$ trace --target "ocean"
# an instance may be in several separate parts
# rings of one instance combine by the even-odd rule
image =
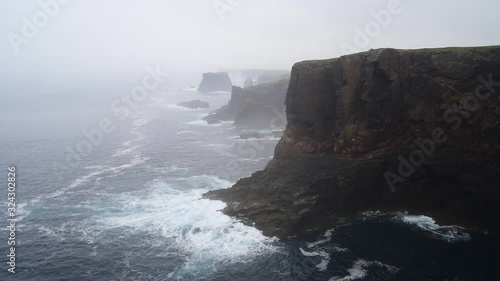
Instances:
[[[139,73],[133,78],[66,80],[37,79],[21,82],[3,80],[0,86],[0,124],[2,129],[0,169],[4,171],[3,205],[5,210],[1,231],[0,249],[3,266],[0,270],[0,280],[218,280],[225,281],[254,280],[319,280],[323,281],[374,280],[431,281],[500,281],[498,270],[500,240],[485,233],[474,233],[455,226],[439,226],[431,218],[400,213],[386,214],[371,211],[345,220],[340,224],[284,241],[262,235],[261,231],[220,213],[226,203],[201,198],[206,191],[230,187],[239,179],[262,169],[272,157],[278,138],[238,139],[242,131],[228,122],[208,126],[201,118],[226,103],[231,95],[227,92],[200,94],[188,84],[197,85],[200,81],[159,87],[149,93],[146,99],[129,108],[125,117],[113,111],[113,101],[142,81]],[[7,172],[9,166],[16,166],[16,274],[8,272]],[[84,132],[95,132],[104,118],[114,129],[92,145]],[[177,106],[178,102],[194,99],[209,101],[210,109],[188,109]],[[79,149],[87,154],[79,159],[73,156]]]

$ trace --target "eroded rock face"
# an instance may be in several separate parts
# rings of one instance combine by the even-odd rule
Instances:
[[[225,213],[253,223],[266,234],[283,238],[309,230],[330,227],[340,217],[371,210],[401,211],[432,216],[440,223],[460,225],[472,229],[500,234],[500,195],[499,182],[500,166],[498,162],[500,155],[500,46],[493,47],[408,50],[382,49],[321,61],[309,61],[298,63],[293,67],[286,102],[288,125],[276,148],[274,158],[265,169],[239,181],[230,189],[210,192],[206,196],[223,200],[228,203]]]
[[[232,83],[230,78],[228,74],[224,72],[220,72],[218,73],[205,73],[203,74],[203,78],[198,88],[199,93],[200,92],[205,92],[226,91],[231,91],[232,87]]]
[[[249,87],[244,89],[235,86],[232,91],[230,100],[228,104],[202,118],[210,124],[217,123],[223,121],[234,121],[237,126],[253,128],[264,128],[284,126],[287,120],[282,120],[284,117],[283,110],[284,112],[286,94],[289,82],[288,80],[279,80],[281,81],[266,84]]]

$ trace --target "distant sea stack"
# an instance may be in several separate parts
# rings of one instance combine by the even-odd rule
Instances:
[[[208,92],[223,91],[231,91],[232,87],[232,83],[228,73],[224,72],[219,72],[217,73],[204,73],[202,80],[198,88],[198,91],[204,93]]]
[[[275,154],[264,170],[238,181],[232,188],[209,192],[204,196],[224,200],[228,205],[223,211],[261,229],[266,235],[284,238],[308,231],[329,228],[341,218],[365,211],[400,211],[431,216],[440,224],[461,226],[471,229],[500,234],[500,181],[498,177],[500,173],[500,46],[488,47],[408,50],[381,49],[345,56],[335,59],[301,62],[294,65],[286,98],[287,127],[275,150]]]
[[[245,80],[244,84],[244,88],[246,88],[254,86],[254,83],[251,77],[249,77]]]
[[[191,109],[205,108],[209,108],[209,103],[204,101],[198,100],[190,100],[192,101],[187,101],[178,103],[177,105],[183,107]]]
[[[213,112],[203,118],[208,124],[218,123],[222,121],[233,121],[236,126],[252,128],[265,128],[285,126],[286,121],[284,115],[285,100],[289,82],[289,80],[280,80],[280,81],[249,87],[244,89],[239,87],[234,86],[231,94],[231,98],[228,104]]]

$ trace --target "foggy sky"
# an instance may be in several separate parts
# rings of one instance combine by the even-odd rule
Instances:
[[[273,68],[288,69],[296,62],[309,59],[319,59],[337,57],[346,52],[341,49],[342,42],[355,47],[356,27],[363,31],[369,22],[375,20],[370,12],[385,9],[391,0],[362,1],[304,0],[127,0],[73,0],[63,5],[54,17],[50,17],[47,25],[39,29],[35,37],[20,45],[19,52],[15,53],[10,43],[9,34],[22,35],[23,17],[31,21],[34,14],[41,10],[38,0],[2,1],[0,12],[0,33],[4,39],[0,43],[1,73],[39,71],[49,71],[62,67],[91,70],[127,68],[159,62],[172,68],[214,70],[224,68]],[[500,44],[499,20],[500,0],[443,0],[400,0],[401,13],[392,14],[390,22],[376,36],[370,37],[369,43],[357,49],[362,50],[384,47],[407,48],[492,45]],[[213,5],[218,1],[226,5],[237,4],[223,14],[223,21]]]

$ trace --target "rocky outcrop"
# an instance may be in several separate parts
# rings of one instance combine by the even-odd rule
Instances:
[[[198,100],[190,100],[192,101],[181,102],[176,105],[192,109],[205,108],[209,108],[209,103],[204,101]]]
[[[217,123],[223,121],[234,121],[237,126],[256,128],[267,128],[280,125],[280,123],[284,126],[284,122],[279,119],[284,111],[286,94],[289,82],[288,80],[281,80],[277,82],[250,87],[243,89],[239,87],[233,87],[230,100],[228,104],[202,118],[210,124]]]
[[[205,73],[203,74],[203,78],[198,88],[199,93],[200,92],[205,92],[226,91],[231,91],[232,87],[232,83],[230,78],[228,74],[225,72],[219,72],[217,73]]]
[[[209,192],[206,196],[227,202],[225,213],[251,223],[268,235],[285,238],[305,231],[330,227],[340,217],[353,215],[362,211],[405,211],[434,217],[438,223],[459,225],[471,229],[500,234],[500,193],[498,176],[500,172],[498,160],[500,156],[500,46],[493,47],[408,50],[380,49],[323,61],[306,61],[294,65],[286,99],[287,129],[276,147],[274,157],[263,170],[238,181],[231,189]]]
[[[290,73],[289,71],[281,70],[269,70],[260,74],[257,78],[257,85],[262,84],[275,82],[280,80],[289,79],[290,77]]]
[[[254,86],[254,85],[253,81],[251,77],[249,77],[245,80],[244,84],[244,88],[246,88]]]

